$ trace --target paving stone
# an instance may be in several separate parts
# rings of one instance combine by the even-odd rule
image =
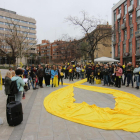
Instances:
[[[26,134],[36,132],[37,133],[38,132],[39,124],[26,124],[25,129],[23,133],[24,134]]]
[[[100,132],[100,133],[103,137],[105,140],[121,140],[121,138],[113,131],[108,131],[104,132]]]
[[[38,140],[37,135],[37,133],[31,133],[27,134],[23,134],[21,140]]]
[[[70,140],[69,136],[67,131],[66,130],[64,131],[58,132],[54,132],[54,140]]]
[[[121,136],[122,140],[140,140],[134,135],[123,135],[125,136]]]

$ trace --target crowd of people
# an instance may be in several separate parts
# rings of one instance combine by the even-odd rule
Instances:
[[[53,65],[51,66],[46,64],[44,68],[41,64],[36,67],[34,65],[24,68],[26,69],[19,68],[15,71],[11,69],[6,73],[5,80],[5,91],[6,95],[10,95],[10,85],[12,81],[16,81],[17,85],[17,89],[19,90],[18,94],[15,94],[15,96],[13,100],[17,101],[21,101],[22,97],[24,100],[25,96],[25,91],[29,90],[31,85],[34,91],[39,88],[43,88],[43,78],[47,87],[58,87],[60,84],[63,85],[63,79],[69,79],[69,81],[73,81],[73,79],[82,79],[87,78],[87,82],[94,84],[94,79],[98,80],[99,81],[103,81],[103,86],[109,86],[111,85],[119,88],[123,85],[127,86],[125,87],[129,87],[131,81],[132,87],[134,87],[134,82],[136,82],[136,89],[139,89],[140,75],[140,68],[138,64],[134,69],[130,61],[126,66],[119,63],[115,64],[100,64],[92,65],[94,64],[80,65],[74,65],[67,63],[64,64],[66,65],[57,65],[59,66]],[[27,79],[27,83],[23,81],[24,78]],[[7,103],[9,102],[9,98],[7,98]],[[127,84],[126,84],[126,80],[127,80]]]

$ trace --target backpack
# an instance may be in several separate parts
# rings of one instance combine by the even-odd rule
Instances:
[[[17,87],[17,82],[15,82],[19,79],[16,80],[11,82],[10,89],[10,94],[13,95],[18,94],[19,90]]]

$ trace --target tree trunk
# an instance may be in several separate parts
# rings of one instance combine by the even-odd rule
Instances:
[[[91,60],[94,64],[94,53],[90,54],[89,54],[91,58]]]

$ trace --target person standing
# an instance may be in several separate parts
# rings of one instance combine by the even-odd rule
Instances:
[[[139,74],[140,76],[139,72],[140,74],[140,69],[139,65],[136,65],[136,67],[133,72],[134,73],[134,77],[136,82],[136,87],[134,88],[139,89]]]
[[[11,81],[16,81],[17,85],[17,89],[20,91],[16,94],[15,95],[15,101],[17,101],[21,102],[22,96],[24,89],[25,84],[21,77],[22,77],[23,73],[21,69],[17,69],[15,72],[16,74],[17,75],[13,77],[12,76]],[[13,92],[13,94],[14,94],[14,93]]]
[[[125,87],[129,87],[130,81],[132,82],[132,89],[133,87],[133,71],[134,69],[130,61],[127,67],[126,66],[127,76],[127,86]]]
[[[123,70],[122,69],[120,66],[121,65],[118,65],[116,73],[116,82],[117,84],[116,85],[119,89],[121,86],[121,82]]]
[[[73,71],[72,66],[70,66],[69,73],[69,81],[71,81],[72,80],[73,82]]]
[[[10,71],[8,71],[5,76],[5,82],[4,87],[5,85],[5,93],[7,96],[7,104],[8,104],[10,100],[10,96],[9,97],[10,93],[10,88],[12,75]],[[11,99],[11,100],[15,100],[15,98]]]
[[[56,87],[58,86],[58,72],[55,65],[53,65],[53,67],[51,71],[52,84],[52,88],[53,86]]]
[[[43,88],[42,83],[43,85],[43,81],[44,73],[43,67],[42,65],[38,71],[38,75],[37,73],[39,80],[39,84],[40,88]]]
[[[61,67],[62,66],[58,66],[58,86],[61,79],[61,85],[63,85],[63,78],[64,76],[63,71]]]
[[[45,70],[45,83],[48,88],[50,85],[51,72],[50,66],[48,64]]]
[[[80,69],[79,65],[77,65],[76,70],[76,78],[79,79],[81,68]]]
[[[106,83],[108,87],[108,78],[109,70],[107,65],[105,65],[103,70],[103,74],[104,84],[103,86],[105,86]]]

